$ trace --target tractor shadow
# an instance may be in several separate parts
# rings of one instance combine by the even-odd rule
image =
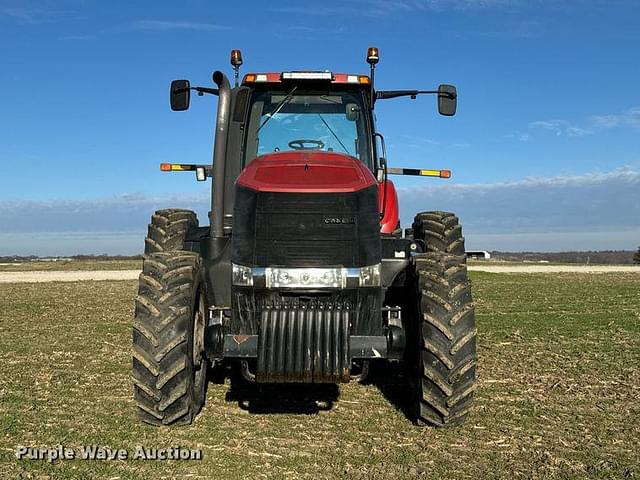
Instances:
[[[402,413],[408,420],[414,423],[416,422],[416,414],[413,399],[413,392],[408,382],[403,368],[398,364],[391,364],[387,362],[379,362],[372,366],[369,376],[363,383],[377,387],[386,400],[398,411]]]
[[[339,396],[339,387],[334,384],[263,384],[259,385],[246,381],[238,373],[230,376],[230,387],[224,399],[229,402],[236,402],[241,409],[257,414],[304,414],[309,415],[332,409]]]
[[[229,388],[225,396],[226,402],[236,402],[241,409],[257,414],[304,414],[309,415],[316,414],[322,411],[329,411],[339,399],[340,392],[338,384],[257,384],[246,381],[237,371],[228,372],[226,377],[230,379]],[[404,370],[398,365],[389,364],[381,361],[371,368],[368,378],[361,383],[365,385],[372,385],[376,387],[390,404],[412,422],[416,422],[416,416],[412,399],[413,395],[404,374]]]

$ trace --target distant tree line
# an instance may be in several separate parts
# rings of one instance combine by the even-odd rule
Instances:
[[[54,259],[78,261],[97,261],[130,260],[140,260],[144,257],[141,255],[128,256],[122,255],[106,255],[108,254],[95,255],[81,254],[83,255],[65,256],[61,256],[41,257],[33,255],[27,256],[0,256],[0,263],[22,263],[47,259]]]
[[[562,263],[597,264],[625,264],[640,263],[640,248],[638,252],[628,251],[578,251],[556,252],[505,252],[495,251],[491,252],[491,256],[492,260],[514,261],[528,261],[537,262],[544,261]]]
[[[543,261],[563,263],[598,264],[640,264],[640,246],[637,251],[579,251],[557,252],[511,252],[491,251],[491,259],[501,261],[525,261],[538,262]],[[109,255],[105,254],[97,255],[82,254],[68,257],[41,257],[33,255],[27,256],[0,256],[0,263],[20,263],[56,258],[63,260],[84,261],[133,260],[142,260],[142,255],[127,256],[123,255]]]
[[[124,255],[109,255],[105,254],[97,255],[88,255],[77,255],[69,257],[74,260],[82,260],[86,261],[87,260],[96,261],[105,260],[143,260],[143,255],[126,256]]]

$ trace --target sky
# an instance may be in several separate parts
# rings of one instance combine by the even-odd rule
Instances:
[[[165,207],[195,208],[204,222],[211,188],[187,173],[161,174],[159,162],[210,163],[216,97],[194,97],[189,112],[170,112],[168,101],[169,81],[185,77],[198,86],[212,86],[211,73],[219,68],[231,76],[228,51],[241,48],[244,59],[243,71],[327,70],[368,74],[365,58],[368,46],[379,47],[381,59],[375,72],[378,89],[432,88],[443,82],[457,85],[459,95],[458,114],[453,118],[438,116],[434,97],[403,98],[381,101],[376,104],[377,130],[385,135],[390,167],[451,168],[451,180],[397,177],[403,227],[409,226],[417,210],[454,210],[462,220],[469,249],[508,250],[636,249],[640,243],[640,28],[640,2],[633,0],[358,0],[239,2],[182,1],[0,0],[0,91],[0,255],[137,254],[143,249],[143,238],[152,210]]]

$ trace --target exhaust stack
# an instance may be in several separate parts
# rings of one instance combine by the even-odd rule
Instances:
[[[224,73],[220,71],[215,71],[212,77],[214,82],[218,86],[219,92],[213,159],[213,175],[212,208],[210,215],[211,233],[211,237],[220,238],[224,236],[223,218],[224,214],[224,193],[225,165],[227,145],[227,139],[230,110],[231,97],[230,84],[228,79]]]

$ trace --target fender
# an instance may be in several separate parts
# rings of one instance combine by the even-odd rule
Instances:
[[[384,215],[380,221],[380,232],[384,234],[391,234],[398,228],[399,220],[399,205],[397,192],[393,183],[390,179],[379,183],[378,182],[379,205],[380,214],[384,213]],[[386,185],[386,196],[385,193],[385,183]]]

